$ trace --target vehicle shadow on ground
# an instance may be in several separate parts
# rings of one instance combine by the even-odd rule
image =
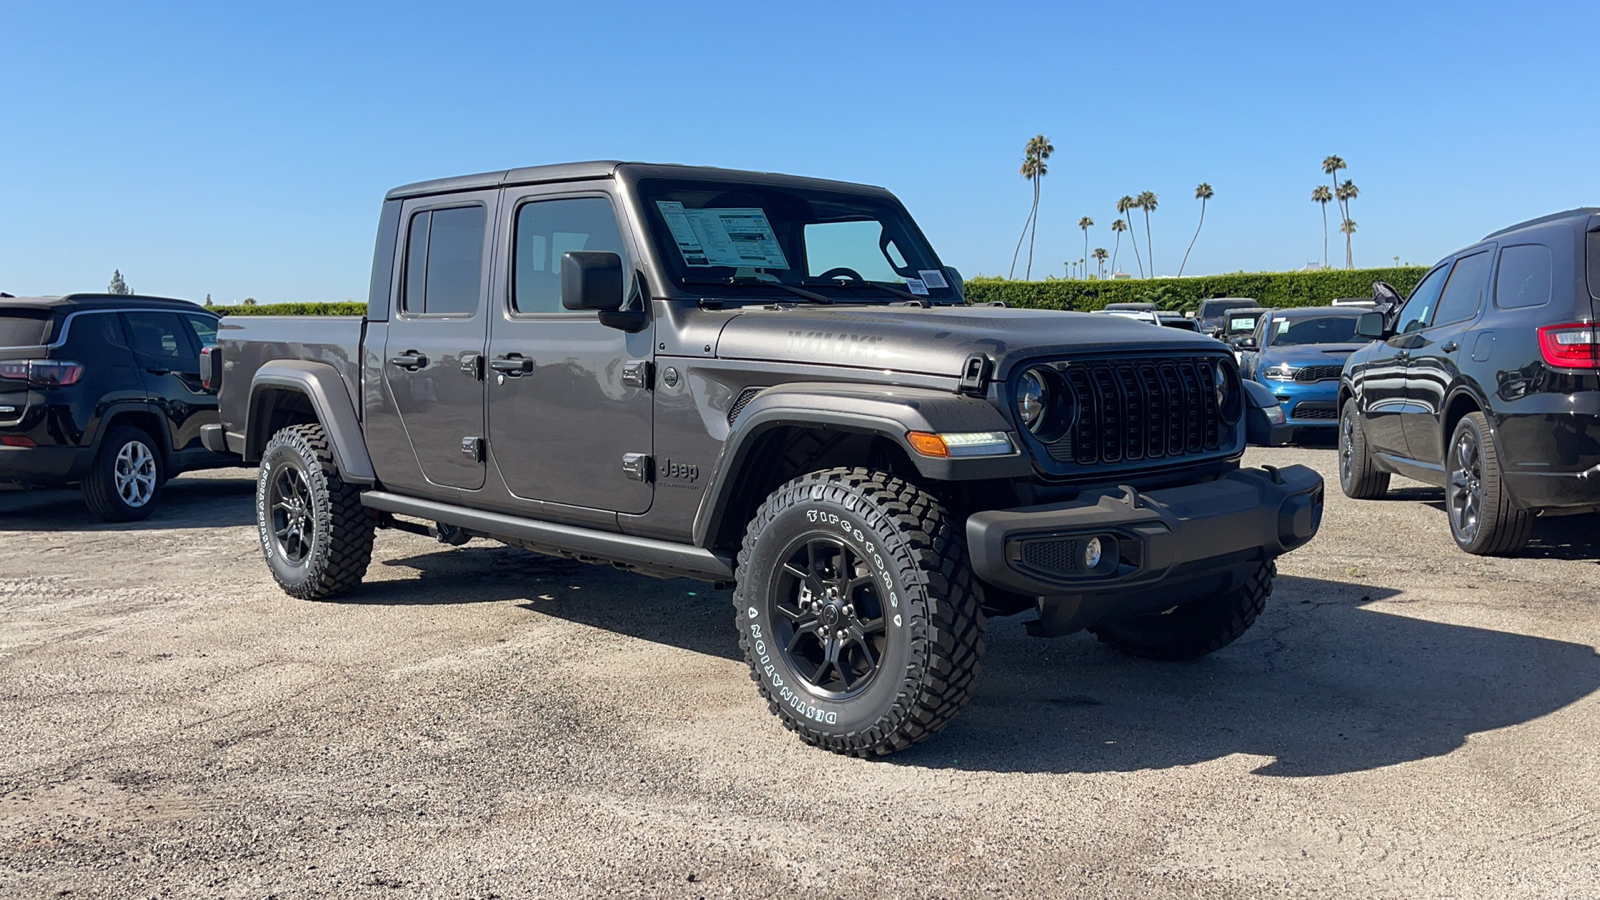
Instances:
[[[1008,772],[1122,772],[1192,765],[1240,753],[1273,758],[1255,770],[1258,775],[1306,776],[1356,772],[1449,754],[1474,734],[1517,725],[1555,712],[1600,690],[1600,657],[1591,646],[1505,632],[1431,622],[1364,607],[1395,592],[1364,585],[1280,576],[1273,600],[1251,633],[1214,656],[1187,664],[1131,660],[1081,635],[1050,642],[1027,638],[1014,619],[993,623],[984,673],[972,704],[936,739],[890,758],[894,764]]]
[[[0,532],[46,531],[137,531],[229,527],[254,524],[255,479],[250,473],[236,477],[178,478],[168,482],[149,517],[140,521],[120,523],[103,522],[91,515],[78,490],[52,489],[10,490],[0,493]]]
[[[519,601],[523,609],[590,627],[729,660],[742,659],[733,625],[730,592],[713,590],[708,584],[684,579],[663,580],[484,542],[382,562],[382,566],[415,569],[419,578],[368,582],[350,594],[327,602],[353,604],[420,605]]]
[[[1511,555],[1518,558],[1549,559],[1577,561],[1591,560],[1600,561],[1600,536],[1595,529],[1600,523],[1600,515],[1586,514],[1573,516],[1535,518],[1528,543],[1522,550]],[[1449,530],[1449,521],[1443,517],[1448,515],[1442,489],[1432,488],[1399,489],[1390,493],[1391,499],[1417,499],[1441,513],[1440,528]],[[1415,497],[1404,497],[1403,491],[1416,491]]]

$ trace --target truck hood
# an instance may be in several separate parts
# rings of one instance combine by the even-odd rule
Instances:
[[[968,356],[983,352],[996,362],[995,377],[1006,378],[1012,366],[1022,360],[1080,355],[1086,352],[1141,354],[1155,350],[1225,354],[1225,345],[1204,335],[1153,325],[1118,316],[994,307],[800,306],[744,310],[723,328],[715,350],[718,358],[834,365],[958,377]]]

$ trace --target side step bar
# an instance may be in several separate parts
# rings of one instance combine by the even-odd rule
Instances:
[[[381,511],[448,524],[538,552],[596,563],[603,563],[662,577],[684,577],[713,582],[730,582],[734,575],[732,559],[698,547],[471,509],[379,491],[365,491],[360,497],[363,506]]]

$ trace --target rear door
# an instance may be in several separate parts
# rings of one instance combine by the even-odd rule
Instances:
[[[419,493],[453,497],[459,489],[476,490],[484,485],[485,414],[482,363],[488,323],[484,303],[489,282],[489,255],[498,194],[496,190],[408,200],[402,210],[403,259],[397,307],[389,321],[382,370],[386,398],[398,416],[418,465],[416,471],[400,465],[392,468],[397,473],[420,471],[423,481],[411,483],[402,475],[396,485]]]
[[[198,359],[199,347],[192,330],[176,312],[149,310],[122,312],[123,326],[150,400],[163,414],[169,429],[169,447],[177,452],[199,444],[199,427],[207,421],[203,414],[215,411],[215,397],[204,391],[200,383]]]
[[[1458,258],[1451,271],[1428,325],[1415,333],[1410,348],[1406,379],[1406,406],[1402,417],[1409,453],[1414,460],[1431,465],[1442,464],[1446,437],[1441,434],[1443,411],[1447,393],[1459,378],[1461,347],[1482,311],[1495,249],[1491,246]]]
[[[489,407],[490,453],[500,475],[515,498],[633,515],[649,510],[653,496],[650,462],[653,416],[649,364],[653,354],[651,326],[632,334],[600,324],[596,311],[568,311],[561,304],[561,254],[572,251],[610,251],[622,256],[625,275],[624,295],[637,303],[636,253],[625,241],[614,197],[602,191],[553,186],[507,189],[502,218],[510,234],[510,275],[505,300],[497,302],[489,348]]]

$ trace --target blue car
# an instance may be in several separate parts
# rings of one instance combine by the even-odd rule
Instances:
[[[1337,404],[1341,372],[1348,356],[1368,342],[1355,335],[1356,320],[1367,308],[1346,306],[1282,309],[1273,309],[1262,315],[1252,336],[1240,342],[1240,370],[1243,377],[1256,381],[1273,391],[1286,415],[1288,424],[1300,429],[1325,429],[1329,435],[1334,434],[1340,416]]]

